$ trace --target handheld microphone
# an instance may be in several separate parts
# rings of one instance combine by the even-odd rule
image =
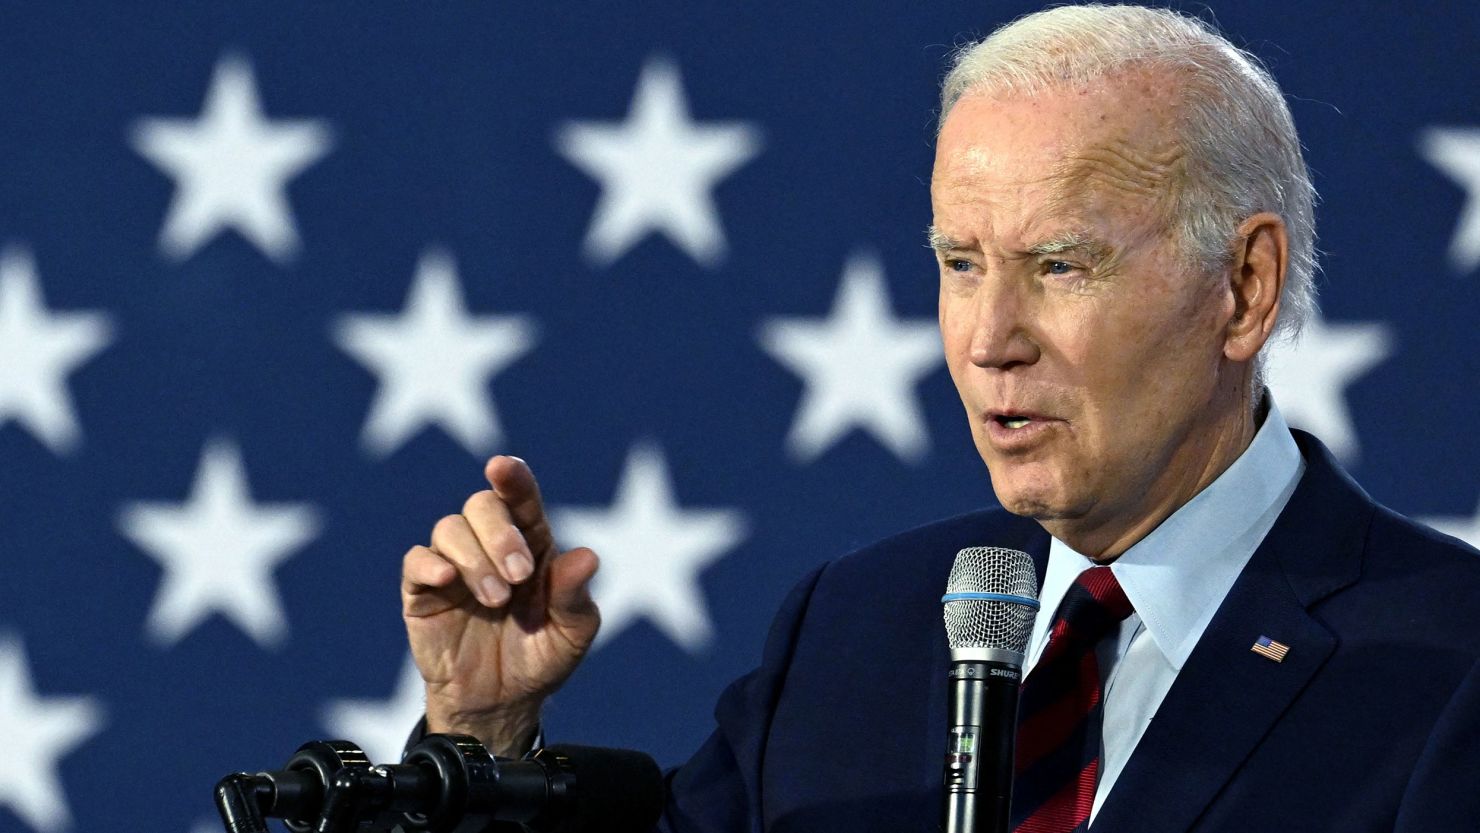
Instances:
[[[1039,604],[1036,570],[1028,554],[1010,549],[975,547],[961,550],[955,560],[942,601],[951,656],[948,709],[950,727],[945,758],[941,829],[945,833],[1006,833],[1009,829],[1018,699],[1024,658]]]

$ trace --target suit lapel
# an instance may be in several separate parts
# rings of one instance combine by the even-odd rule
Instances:
[[[1293,599],[1282,574],[1265,570],[1250,572],[1256,565],[1251,560],[1173,684],[1115,784],[1093,826],[1095,831],[1186,831],[1331,653],[1336,640]],[[1285,661],[1278,663],[1250,651],[1252,645],[1261,634],[1290,646]]]
[[[1093,830],[1168,833],[1189,829],[1336,648],[1336,638],[1306,611],[1316,601],[1355,581],[1360,569],[1361,547],[1374,505],[1335,465],[1324,448],[1307,435],[1295,432],[1308,468],[1289,504],[1232,588],[1171,687],[1096,818]],[[1290,646],[1284,661],[1277,662],[1250,651],[1260,635]]]

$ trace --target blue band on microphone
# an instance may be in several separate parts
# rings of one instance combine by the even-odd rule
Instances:
[[[1039,601],[1033,598],[1007,594],[984,592],[957,592],[945,594],[941,600],[943,604],[958,601],[991,601],[1011,603],[1029,607],[1036,610],[1040,607]]]

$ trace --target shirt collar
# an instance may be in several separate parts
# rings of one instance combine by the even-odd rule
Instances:
[[[1266,393],[1269,409],[1250,446],[1213,482],[1112,563],[1111,568],[1162,655],[1179,671],[1225,596],[1291,496],[1304,469],[1304,462],[1282,415]],[[1096,564],[1055,538],[1051,545],[1029,657],[1040,655],[1055,610],[1079,573]]]

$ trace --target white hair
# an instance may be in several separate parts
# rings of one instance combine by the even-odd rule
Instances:
[[[1179,247],[1197,269],[1212,273],[1229,265],[1237,225],[1256,213],[1270,211],[1282,217],[1287,227],[1289,261],[1275,336],[1293,339],[1316,308],[1314,275],[1317,268],[1313,211],[1315,194],[1289,109],[1276,82],[1255,57],[1234,46],[1203,21],[1169,10],[1133,6],[1081,5],[1054,8],[1025,16],[958,50],[942,88],[941,123],[964,94],[1032,94],[1053,88],[1083,85],[1133,69],[1168,70],[1180,85],[1181,111],[1176,131],[1186,158],[1185,182],[1167,217]],[[1262,352],[1256,368],[1262,382]]]

